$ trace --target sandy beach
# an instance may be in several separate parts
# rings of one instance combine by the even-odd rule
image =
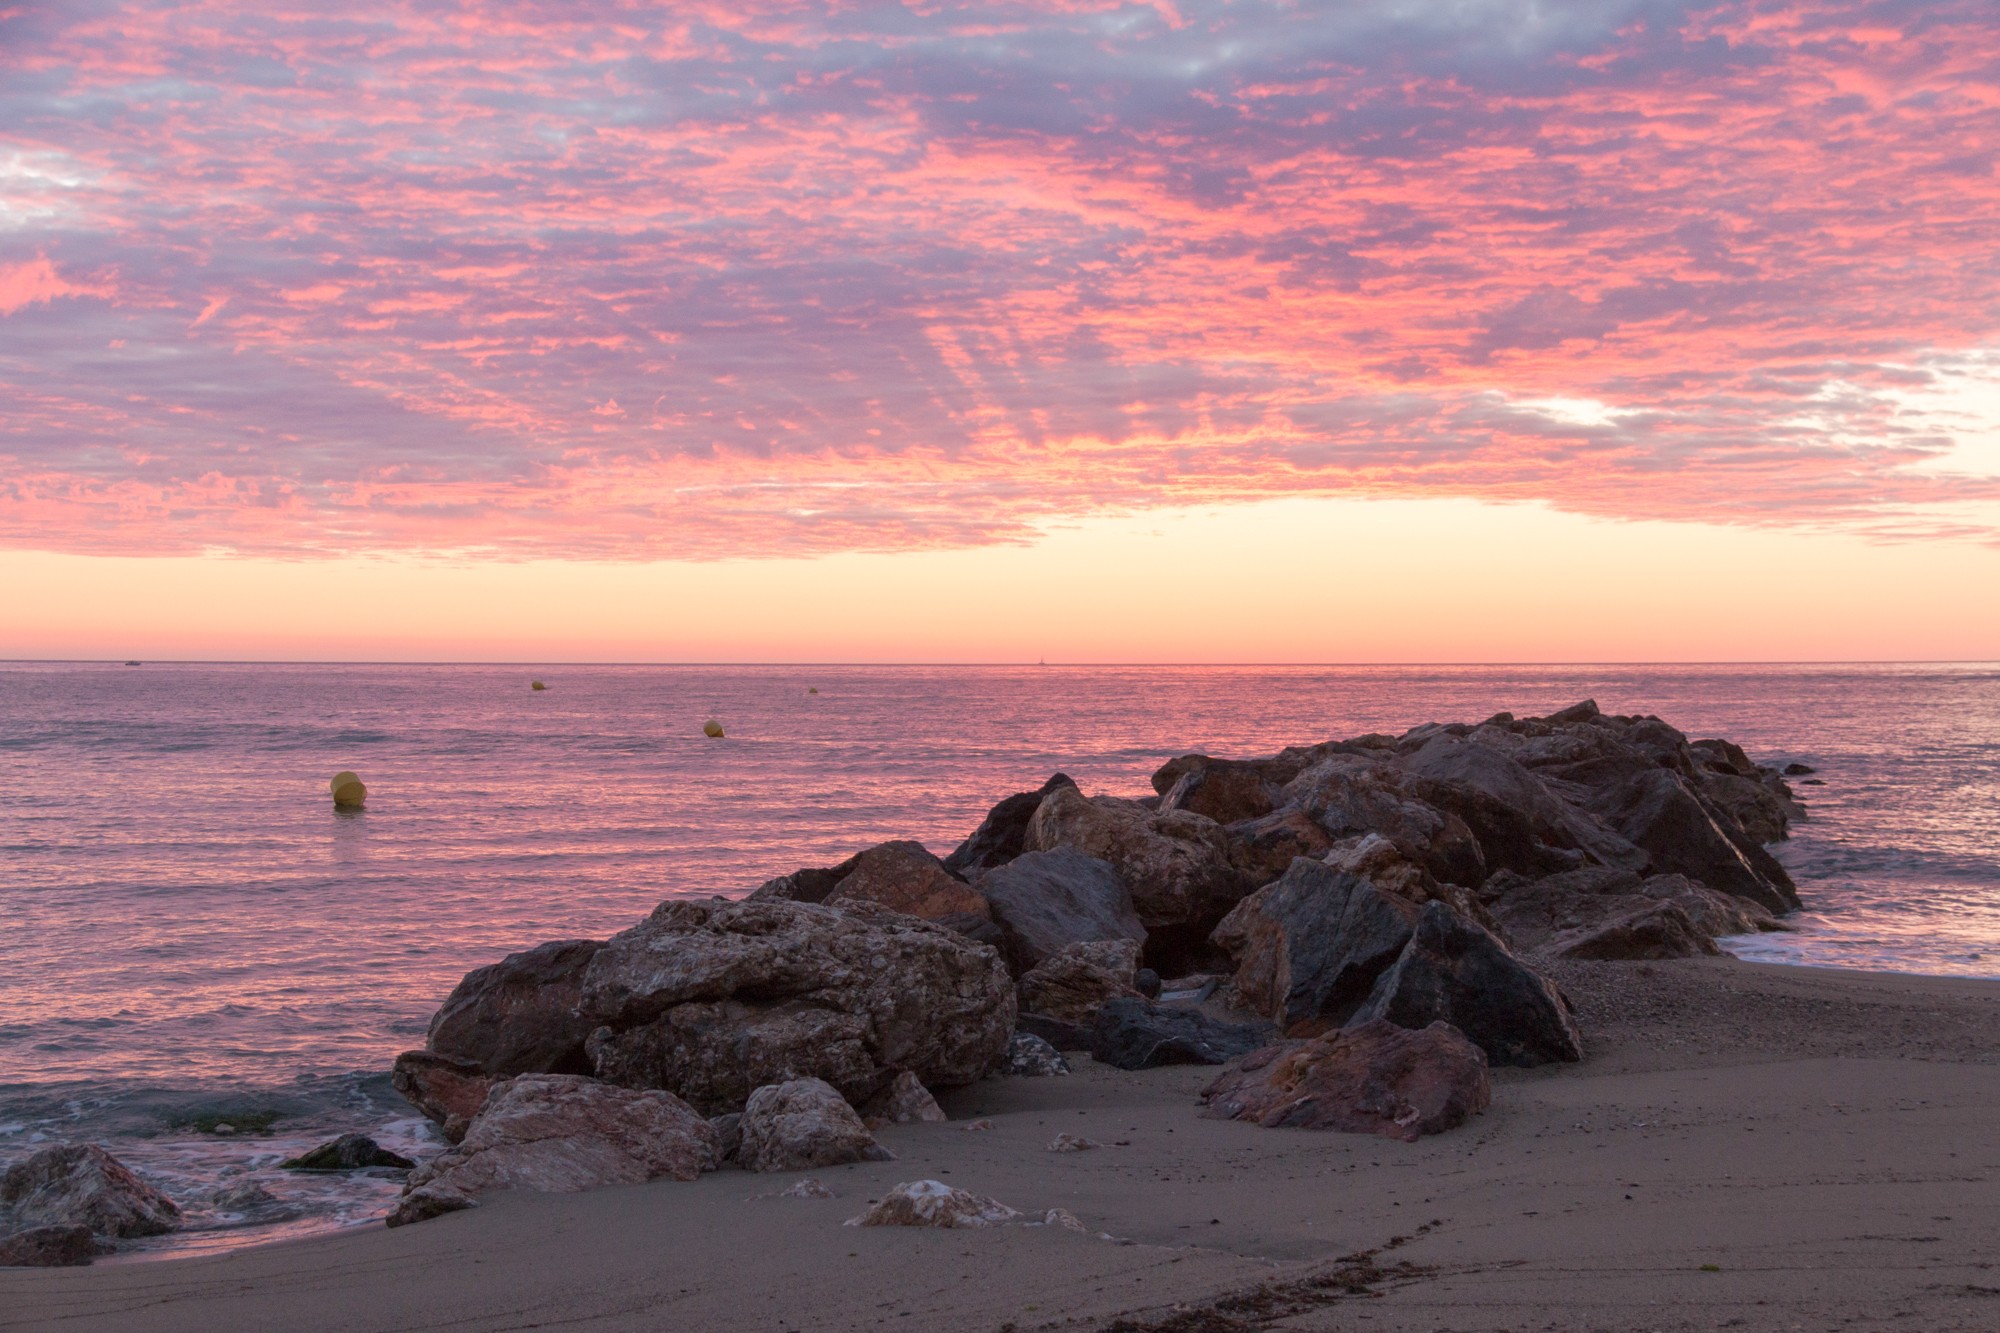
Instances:
[[[495,1195],[478,1209],[395,1231],[381,1228],[211,1258],[0,1274],[0,1329],[634,1329],[1244,1329],[1993,1329],[2000,1311],[2000,983],[1773,967],[1726,959],[1560,965],[1554,975],[1575,1003],[1591,1050],[1582,1066],[1496,1071],[1494,1107],[1461,1130],[1412,1144],[1365,1136],[1265,1129],[1198,1118],[1194,1098],[1213,1071],[1188,1067],[1121,1073],[1077,1055],[1069,1078],[989,1080],[943,1098],[953,1123],[893,1126],[880,1134],[900,1160],[816,1171],[834,1199],[782,1197],[797,1176],[724,1170],[690,1184],[668,1182],[568,1196]],[[1030,1211],[1065,1207],[1106,1239],[1051,1227],[950,1231],[841,1226],[894,1183],[928,1176]],[[1073,1154],[1047,1151],[1062,1131],[1107,1145]]]

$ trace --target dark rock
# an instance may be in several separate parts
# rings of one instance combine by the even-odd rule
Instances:
[[[1054,1044],[1032,1032],[1018,1031],[1011,1040],[1002,1064],[996,1072],[1009,1076],[1028,1077],[1063,1076],[1071,1073],[1069,1064]],[[1086,1044],[1070,1049],[1088,1049]]]
[[[1110,863],[1130,892],[1134,909],[1148,932],[1147,958],[1156,965],[1177,963],[1174,952],[1201,942],[1225,912],[1241,897],[1245,887],[1227,857],[1227,839],[1217,822],[1187,811],[1149,812],[1134,803],[1109,797],[1085,798],[1073,786],[1052,791],[1029,823],[1024,843],[1026,851],[1048,851],[1066,847]]]
[[[23,1230],[0,1238],[0,1267],[76,1267],[90,1264],[94,1256],[106,1249],[96,1238],[89,1227],[80,1225],[48,1225]]]
[[[1297,857],[1321,858],[1333,846],[1334,838],[1301,808],[1289,805],[1261,817],[1224,826],[1228,858],[1246,884],[1261,886],[1278,879]]]
[[[1655,768],[1635,773],[1612,786],[1591,792],[1588,805],[1610,826],[1647,853],[1653,871],[1686,875],[1718,890],[1750,900],[1776,913],[1799,906],[1788,876],[1766,855],[1769,867],[1753,868],[1742,847],[1726,834],[1683,779],[1667,769]],[[1775,870],[1775,876],[1760,870]]]
[[[894,1161],[894,1155],[878,1144],[860,1117],[836,1089],[822,1080],[810,1078],[759,1087],[750,1096],[739,1123],[740,1140],[736,1155],[737,1165],[757,1172],[805,1170],[863,1161]]]
[[[502,1076],[527,1072],[588,1073],[589,1063],[583,1045],[594,1025],[577,1012],[583,973],[603,943],[595,940],[568,940],[543,944],[467,973],[431,1020],[426,1045],[431,1052],[475,1065],[485,1073]]]
[[[1811,766],[1800,762],[1793,762],[1785,765],[1782,771],[1784,776],[1806,776],[1814,774],[1817,770]]]
[[[1162,989],[1162,983],[1159,975],[1154,969],[1142,967],[1134,974],[1133,987],[1146,999],[1157,999]]]
[[[709,1117],[709,1124],[715,1133],[718,1153],[721,1161],[733,1163],[740,1147],[742,1112],[732,1112],[721,1115]]]
[[[1644,960],[1678,958],[1718,954],[1722,952],[1712,939],[1698,930],[1680,907],[1670,902],[1649,902],[1607,919],[1556,935],[1544,949],[1549,956],[1591,960]]]
[[[1090,1050],[1092,1028],[1030,1012],[1021,1012],[1018,1016],[1017,1030],[1019,1034],[1031,1035],[1060,1051]]]
[[[349,1132],[280,1164],[283,1169],[321,1171],[348,1171],[376,1167],[403,1169],[415,1168],[416,1163],[410,1159],[382,1148],[368,1135]]]
[[[1348,1026],[1381,1019],[1415,1030],[1440,1020],[1451,1024],[1482,1049],[1494,1064],[1530,1066],[1556,1061],[1581,1060],[1581,1039],[1566,1006],[1550,983],[1519,960],[1488,931],[1459,917],[1446,904],[1434,901],[1423,908],[1409,942],[1393,966],[1383,974]]]
[[[1016,988],[1020,1009],[1086,1027],[1093,1024],[1100,1005],[1111,998],[1139,995],[1134,985],[1139,951],[1137,943],[1128,939],[1089,941],[1069,945],[1023,974]]]
[[[740,1108],[755,1087],[813,1076],[828,1082],[859,1105],[906,1068],[932,1089],[959,1086],[980,1078],[1002,1054],[1016,1023],[1014,983],[998,954],[943,928],[868,902],[817,905],[783,902],[665,902],[643,923],[612,938],[593,961],[584,986],[584,1009],[600,1025],[588,1043],[599,1077],[627,1087],[666,1087],[710,1115]]]
[[[1219,925],[1213,939],[1237,964],[1233,984],[1240,1003],[1268,1017],[1286,1031],[1300,1034],[1342,1022],[1368,995],[1376,980],[1398,959],[1409,939],[1420,909],[1363,878],[1301,857],[1274,883],[1245,898]]]
[[[1001,926],[988,916],[965,913],[952,913],[936,918],[936,924],[953,931],[976,943],[993,949],[1004,958],[1007,950],[1007,937]]]
[[[401,1201],[388,1220],[391,1227],[464,1207],[479,1195],[506,1188],[565,1193],[664,1178],[689,1181],[719,1165],[720,1156],[713,1127],[669,1091],[624,1089],[577,1075],[528,1074],[497,1084],[462,1142],[413,1171]]]
[[[1491,916],[1478,894],[1460,884],[1438,881],[1428,867],[1412,861],[1391,842],[1375,833],[1343,840],[1328,852],[1323,860],[1330,868],[1363,877],[1384,891],[1417,906],[1432,901],[1444,901],[1461,915],[1474,921],[1506,941],[1505,929]]]
[[[1440,1021],[1416,1031],[1378,1021],[1307,1040],[1267,1046],[1231,1062],[1202,1095],[1205,1118],[1246,1120],[1266,1128],[1285,1127],[1376,1134],[1407,1141],[1453,1129],[1491,1104],[1486,1055],[1454,1028]]]
[[[1218,1020],[1196,1010],[1162,1006],[1140,999],[1113,999],[1100,1008],[1091,1046],[1093,1058],[1121,1069],[1136,1070],[1171,1064],[1218,1064],[1264,1045],[1276,1032],[1264,1023],[1235,1024]]]
[[[943,860],[950,873],[975,881],[985,872],[1010,861],[1022,853],[1024,836],[1029,822],[1044,799],[1060,786],[1074,789],[1075,784],[1066,774],[1056,773],[1039,789],[1006,797],[993,807],[972,835]]]
[[[1600,710],[1594,699],[1587,699],[1549,715],[1542,720],[1552,724],[1563,724],[1588,722],[1600,716]]]
[[[899,1072],[891,1083],[857,1110],[870,1130],[891,1124],[928,1123],[944,1122],[949,1118],[931,1094],[914,1075],[907,1071]]]
[[[181,1211],[170,1198],[142,1180],[102,1148],[89,1144],[65,1144],[43,1148],[0,1174],[0,1208],[15,1225],[29,1228],[82,1226],[101,1236],[138,1237],[164,1234],[180,1227]]]
[[[866,850],[856,857],[850,870],[823,900],[831,906],[863,899],[926,920],[990,914],[984,897],[946,869],[942,862],[915,841],[891,841]]]
[[[401,1052],[391,1069],[392,1083],[399,1093],[429,1119],[440,1126],[447,1141],[455,1143],[461,1139],[467,1126],[483,1107],[490,1088],[497,1079],[474,1063],[425,1051]]]
[[[769,901],[773,900],[822,903],[859,862],[860,853],[834,866],[822,868],[803,868],[786,875],[766,881],[746,896],[746,901]]]
[[[1721,811],[1754,842],[1760,845],[1786,840],[1789,836],[1789,824],[1798,808],[1781,780],[1739,776],[1732,773],[1708,773],[1699,780],[1699,791],[1710,807]]]
[[[1005,953],[1016,972],[1027,972],[1074,942],[1124,939],[1143,946],[1147,931],[1134,908],[1127,886],[1109,862],[1066,846],[1052,850],[1027,852],[986,873],[979,887],[1006,942]]]
[[[1266,776],[1266,763],[1211,759],[1205,756],[1189,756],[1198,762],[1187,767],[1170,788],[1161,793],[1159,811],[1187,810],[1225,824],[1256,819],[1271,813],[1277,806],[1276,789]]]

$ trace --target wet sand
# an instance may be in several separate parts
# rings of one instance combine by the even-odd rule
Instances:
[[[1583,1066],[1496,1073],[1494,1108],[1461,1130],[1412,1145],[1366,1137],[1266,1130],[1197,1118],[1193,1099],[1213,1071],[1184,1068],[1122,1074],[1078,1056],[1070,1078],[991,1081],[942,1098],[955,1123],[893,1127],[880,1134],[900,1159],[813,1172],[838,1198],[781,1198],[796,1176],[721,1171],[690,1185],[667,1182],[577,1196],[499,1196],[478,1209],[395,1231],[376,1228],[205,1259],[0,1273],[0,1329],[132,1330],[675,1329],[1108,1329],[1219,1333],[1258,1328],[1375,1330],[2000,1329],[2000,983],[1771,967],[1718,959],[1669,963],[1564,965],[1554,975],[1575,1002],[1591,1052]],[[898,1180],[939,1178],[1026,1211],[1064,1207],[1109,1240],[1053,1228],[959,1231],[845,1228],[840,1224]],[[1108,1145],[1072,1154],[1045,1149],[1064,1130]]]

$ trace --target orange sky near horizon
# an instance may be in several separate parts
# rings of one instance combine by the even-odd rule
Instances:
[[[398,557],[294,562],[220,557],[130,558],[0,552],[0,580],[15,593],[0,633],[0,658],[622,662],[1226,662],[1241,663],[2000,660],[2000,613],[1967,590],[2000,587],[2000,549],[1937,541],[1885,544],[1847,535],[1608,520],[1472,502],[1290,499],[1070,525],[1031,545],[695,563],[457,562]]]

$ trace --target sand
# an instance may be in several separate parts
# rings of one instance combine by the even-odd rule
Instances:
[[[1582,1066],[1496,1074],[1494,1108],[1461,1130],[1414,1144],[1199,1120],[1193,1104],[1209,1070],[1112,1071],[1080,1057],[1070,1078],[990,1081],[943,1099],[957,1123],[883,1130],[899,1161],[813,1172],[838,1198],[780,1197],[797,1177],[736,1172],[576,1196],[498,1196],[477,1210],[394,1231],[378,1228],[202,1259],[0,1274],[0,1329],[577,1330],[1117,1329],[1209,1333],[1240,1329],[2000,1329],[2000,984],[1787,968],[1720,960],[1564,966],[1557,978],[1577,1003],[1591,1055]],[[1110,1240],[1055,1228],[946,1231],[841,1227],[895,1181],[935,1177],[1026,1210],[1064,1207]],[[1057,1155],[1045,1146],[1060,1131],[1105,1141],[1101,1149]]]

